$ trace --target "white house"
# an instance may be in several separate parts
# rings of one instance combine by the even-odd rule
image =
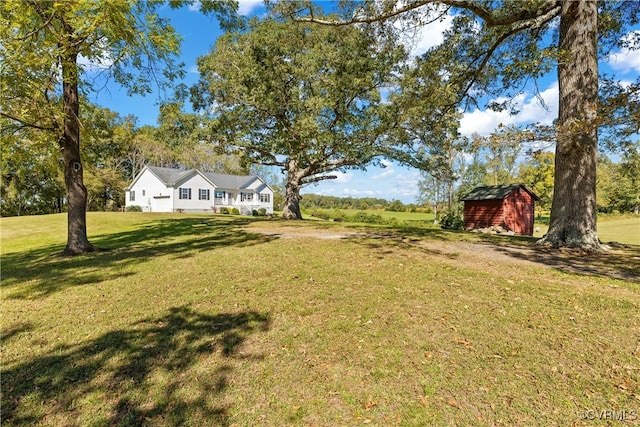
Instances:
[[[220,212],[220,207],[237,208],[241,213],[250,215],[254,210],[265,209],[267,213],[273,213],[273,191],[269,185],[256,175],[242,176],[219,174],[203,172],[195,169],[184,170],[169,168],[145,166],[125,191],[125,207],[138,205],[146,212],[207,212],[211,213]]]

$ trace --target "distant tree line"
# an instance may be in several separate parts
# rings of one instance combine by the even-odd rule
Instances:
[[[351,197],[343,197],[322,195],[310,194],[304,194],[300,202],[301,208],[307,211],[312,211],[318,209],[342,209],[365,210],[383,210],[397,212],[416,211],[418,207],[416,204],[405,204],[398,200],[394,200],[390,201],[386,199],[380,198],[365,197],[361,198]]]
[[[438,216],[443,213],[460,214],[462,207],[460,200],[474,188],[480,186],[520,183],[531,189],[540,199],[536,204],[537,215],[548,214],[551,208],[554,190],[554,176],[555,154],[547,149],[553,144],[544,142],[531,136],[527,137],[528,131],[511,127],[500,126],[489,136],[474,135],[464,144],[465,150],[449,151],[450,159],[442,164],[440,168],[423,171],[419,186],[418,204],[431,207]],[[601,213],[640,213],[640,143],[632,143],[614,160],[606,155],[609,151],[604,145],[599,153],[596,184],[597,210]]]
[[[137,126],[135,116],[121,117],[116,113],[83,100],[81,114],[83,150],[84,182],[87,192],[87,211],[119,211],[124,205],[124,189],[142,169],[146,165],[182,168],[196,168],[208,172],[236,174],[247,174],[250,168],[240,164],[238,157],[219,153],[208,144],[193,140],[192,136],[195,123],[190,115],[181,113],[179,106],[170,104],[161,108],[158,126]],[[61,152],[51,149],[51,140],[41,133],[30,132],[27,128],[15,133],[10,126],[2,127],[3,142],[0,149],[2,177],[0,185],[0,215],[5,216],[30,215],[67,212],[67,201]]]

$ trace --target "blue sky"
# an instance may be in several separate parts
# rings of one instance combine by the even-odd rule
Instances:
[[[383,160],[385,168],[369,167],[366,172],[352,170],[336,174],[339,178],[306,187],[302,192],[336,196],[367,197],[377,197],[390,200],[397,199],[405,203],[414,203],[418,195],[419,170],[401,166],[391,161]],[[460,131],[462,135],[470,135],[475,132],[485,136],[490,133],[500,124],[526,124],[534,122],[549,124],[557,117],[558,87],[554,74],[538,82],[540,93],[547,106],[546,111],[532,92],[519,95],[517,99],[521,112],[516,116],[510,116],[507,112],[500,113],[489,110],[476,110],[465,113],[461,122]],[[183,38],[181,61],[185,63],[186,76],[183,82],[190,86],[199,79],[195,59],[208,53],[215,43],[216,38],[222,34],[215,18],[205,16],[193,8],[172,9],[165,7],[159,12],[162,16],[170,18],[171,23]],[[156,125],[159,101],[172,95],[155,93],[145,96],[127,96],[126,91],[114,84],[110,84],[107,90],[103,90],[92,97],[93,102],[117,112],[122,116],[132,114],[139,118],[139,125]],[[640,50],[632,51],[617,51],[605,62],[600,64],[601,71],[616,75],[622,81],[634,81],[640,73]],[[423,28],[410,47],[415,56],[442,41],[442,32],[448,27],[450,20],[445,20]],[[262,0],[240,0],[240,13],[247,15],[263,13]]]

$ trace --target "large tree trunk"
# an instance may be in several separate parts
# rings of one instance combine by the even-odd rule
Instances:
[[[596,120],[598,92],[597,35],[597,5],[595,1],[578,1],[566,0],[563,5],[560,24],[560,52],[561,58],[558,65],[559,103],[558,134],[555,161],[554,192],[552,201],[549,231],[538,243],[557,247],[571,247],[597,251],[600,247],[596,229],[597,212],[596,204],[597,124]]]
[[[80,153],[80,131],[78,81],[76,61],[78,54],[71,53],[62,57],[63,91],[64,119],[63,132],[59,142],[64,164],[64,172],[68,204],[68,235],[67,244],[62,255],[76,255],[95,251],[98,249],[90,243],[87,236],[86,226],[87,191],[83,181],[83,170]]]
[[[299,220],[303,219],[301,213],[299,203],[301,199],[300,191],[302,186],[302,173],[297,168],[297,162],[294,160],[290,160],[287,165],[287,181],[285,187],[285,200],[282,213],[282,217],[285,219],[295,220]]]

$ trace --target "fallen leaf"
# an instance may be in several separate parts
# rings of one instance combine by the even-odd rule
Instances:
[[[452,398],[448,398],[446,402],[447,402],[447,404],[453,407],[460,409],[460,406],[457,401],[456,401]]]

